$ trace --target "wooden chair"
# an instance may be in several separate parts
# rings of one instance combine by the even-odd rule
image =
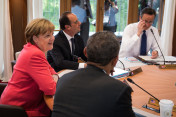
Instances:
[[[16,51],[15,56],[16,60],[11,61],[12,69],[13,72],[13,68],[16,63],[16,62],[21,51],[17,52]]]

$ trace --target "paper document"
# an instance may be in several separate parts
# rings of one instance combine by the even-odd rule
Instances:
[[[137,113],[138,113],[146,117],[161,117],[148,112],[142,110],[134,107],[132,107],[134,112]]]
[[[150,62],[154,62],[158,64],[164,64],[164,58],[161,56],[155,59],[151,59],[151,56],[138,56],[141,58],[145,60],[146,61]],[[164,56],[165,58],[165,64],[176,64],[176,57],[170,56]]]
[[[162,56],[158,57],[155,59],[151,59],[151,56],[138,56],[141,58],[148,61],[157,61],[155,62],[160,61],[158,62],[164,61],[163,57]],[[164,56],[166,62],[167,61],[176,61],[176,57],[170,56]]]
[[[61,71],[58,73],[59,78],[60,78],[65,74],[75,71],[76,70],[66,69]]]
[[[115,72],[113,72],[113,76],[112,77],[116,78],[120,78],[124,77],[129,76],[129,71],[128,71],[118,68],[114,67],[116,68],[114,68]]]
[[[124,58],[119,58],[120,61],[117,62],[116,66],[117,68],[126,69],[131,67],[142,66],[147,64],[142,63],[142,62],[133,57],[124,57]],[[124,63],[122,64],[122,63]],[[120,62],[121,61],[121,62]],[[124,66],[123,66],[124,65]]]

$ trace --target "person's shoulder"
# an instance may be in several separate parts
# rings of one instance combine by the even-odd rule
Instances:
[[[125,28],[126,31],[133,29],[136,29],[138,24],[138,22],[136,23],[132,23],[127,25]]]
[[[120,87],[125,87],[123,88],[128,87],[128,85],[119,80],[116,79],[110,76],[109,77],[108,79],[111,84],[112,85]]]
[[[44,58],[45,57],[45,53],[40,50],[36,45],[28,44],[26,44],[20,54],[23,54],[23,59],[27,59],[26,60],[34,57],[38,57],[41,58],[39,57]]]
[[[55,35],[54,45],[57,44],[57,45],[61,43],[62,43],[62,41],[66,39],[65,35],[62,30],[58,32],[59,33]]]
[[[55,36],[55,40],[58,39],[63,38],[61,37],[65,37],[64,36],[63,30],[60,30]]]
[[[136,23],[132,23],[128,25],[126,26],[128,27],[136,27],[138,24],[138,22],[134,22]]]
[[[41,51],[37,46],[38,45],[34,45],[30,43],[28,43],[24,46],[24,50],[27,52],[33,53],[37,53]]]
[[[75,34],[74,39],[78,41],[76,42],[82,42],[83,44],[83,40],[81,36],[77,34]]]
[[[36,56],[45,57],[45,53],[40,50],[36,45],[34,48],[33,46],[33,50],[32,48],[30,52],[32,56]]]
[[[158,29],[156,27],[152,26],[148,29],[151,30],[152,29],[154,31],[158,31]]]

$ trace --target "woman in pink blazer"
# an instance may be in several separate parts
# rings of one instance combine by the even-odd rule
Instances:
[[[50,116],[50,111],[52,110],[53,106],[53,96],[55,93],[56,88],[56,84],[58,77],[55,71],[54,70],[47,61],[45,55],[45,53],[53,48],[54,36],[53,37],[54,26],[51,22],[45,19],[41,18],[39,19],[35,19],[30,22],[27,26],[25,31],[25,35],[27,42],[27,43],[22,50],[19,56],[16,65],[15,63],[13,74],[9,82],[2,95],[0,100],[0,104],[14,105],[23,107],[26,111],[29,117],[36,116]]]

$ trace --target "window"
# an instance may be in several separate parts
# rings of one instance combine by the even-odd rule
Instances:
[[[104,30],[108,30],[114,32],[116,33],[114,34],[121,36],[123,31],[127,24],[128,7],[128,0],[111,0],[111,2],[108,1],[110,0],[105,0],[104,5],[104,10],[105,8],[104,14],[104,18],[103,22],[104,26]]]
[[[59,30],[59,23],[60,9],[60,0],[43,0],[43,17],[51,21],[55,26],[55,30]]]
[[[90,18],[90,31],[89,29],[90,33],[96,32],[96,28],[91,22],[94,22],[92,21],[96,19],[96,9],[97,11],[96,7],[97,9],[96,5],[97,7],[97,2],[94,0],[90,0],[90,3],[92,11],[93,18],[92,19]]]
[[[43,0],[43,17],[49,20],[54,24],[56,28],[54,29],[59,30],[59,24],[60,8],[60,1],[62,0]],[[118,7],[118,12],[115,16],[115,17],[117,24],[116,30],[115,34],[118,35],[123,35],[120,33],[122,33],[124,29],[127,24],[127,19],[128,15],[127,17],[128,11],[128,0],[115,0],[116,3]],[[92,13],[92,18],[89,18],[90,25],[89,30],[89,35],[91,35],[96,32],[96,26],[91,23],[96,20],[97,6],[97,0],[89,0],[90,2],[91,9]],[[85,0],[81,0],[82,3]],[[67,1],[63,1],[61,2],[65,2]],[[103,2],[105,1],[101,1],[99,2]]]
[[[85,45],[86,45],[88,38],[88,37],[94,33],[95,33],[95,25],[94,25],[91,23],[94,18],[95,20],[96,14],[96,1],[94,0],[87,1],[81,0],[72,0],[71,8],[71,12],[75,14],[80,22],[81,22],[81,26],[80,29],[81,27],[80,33],[79,33],[83,40]]]

